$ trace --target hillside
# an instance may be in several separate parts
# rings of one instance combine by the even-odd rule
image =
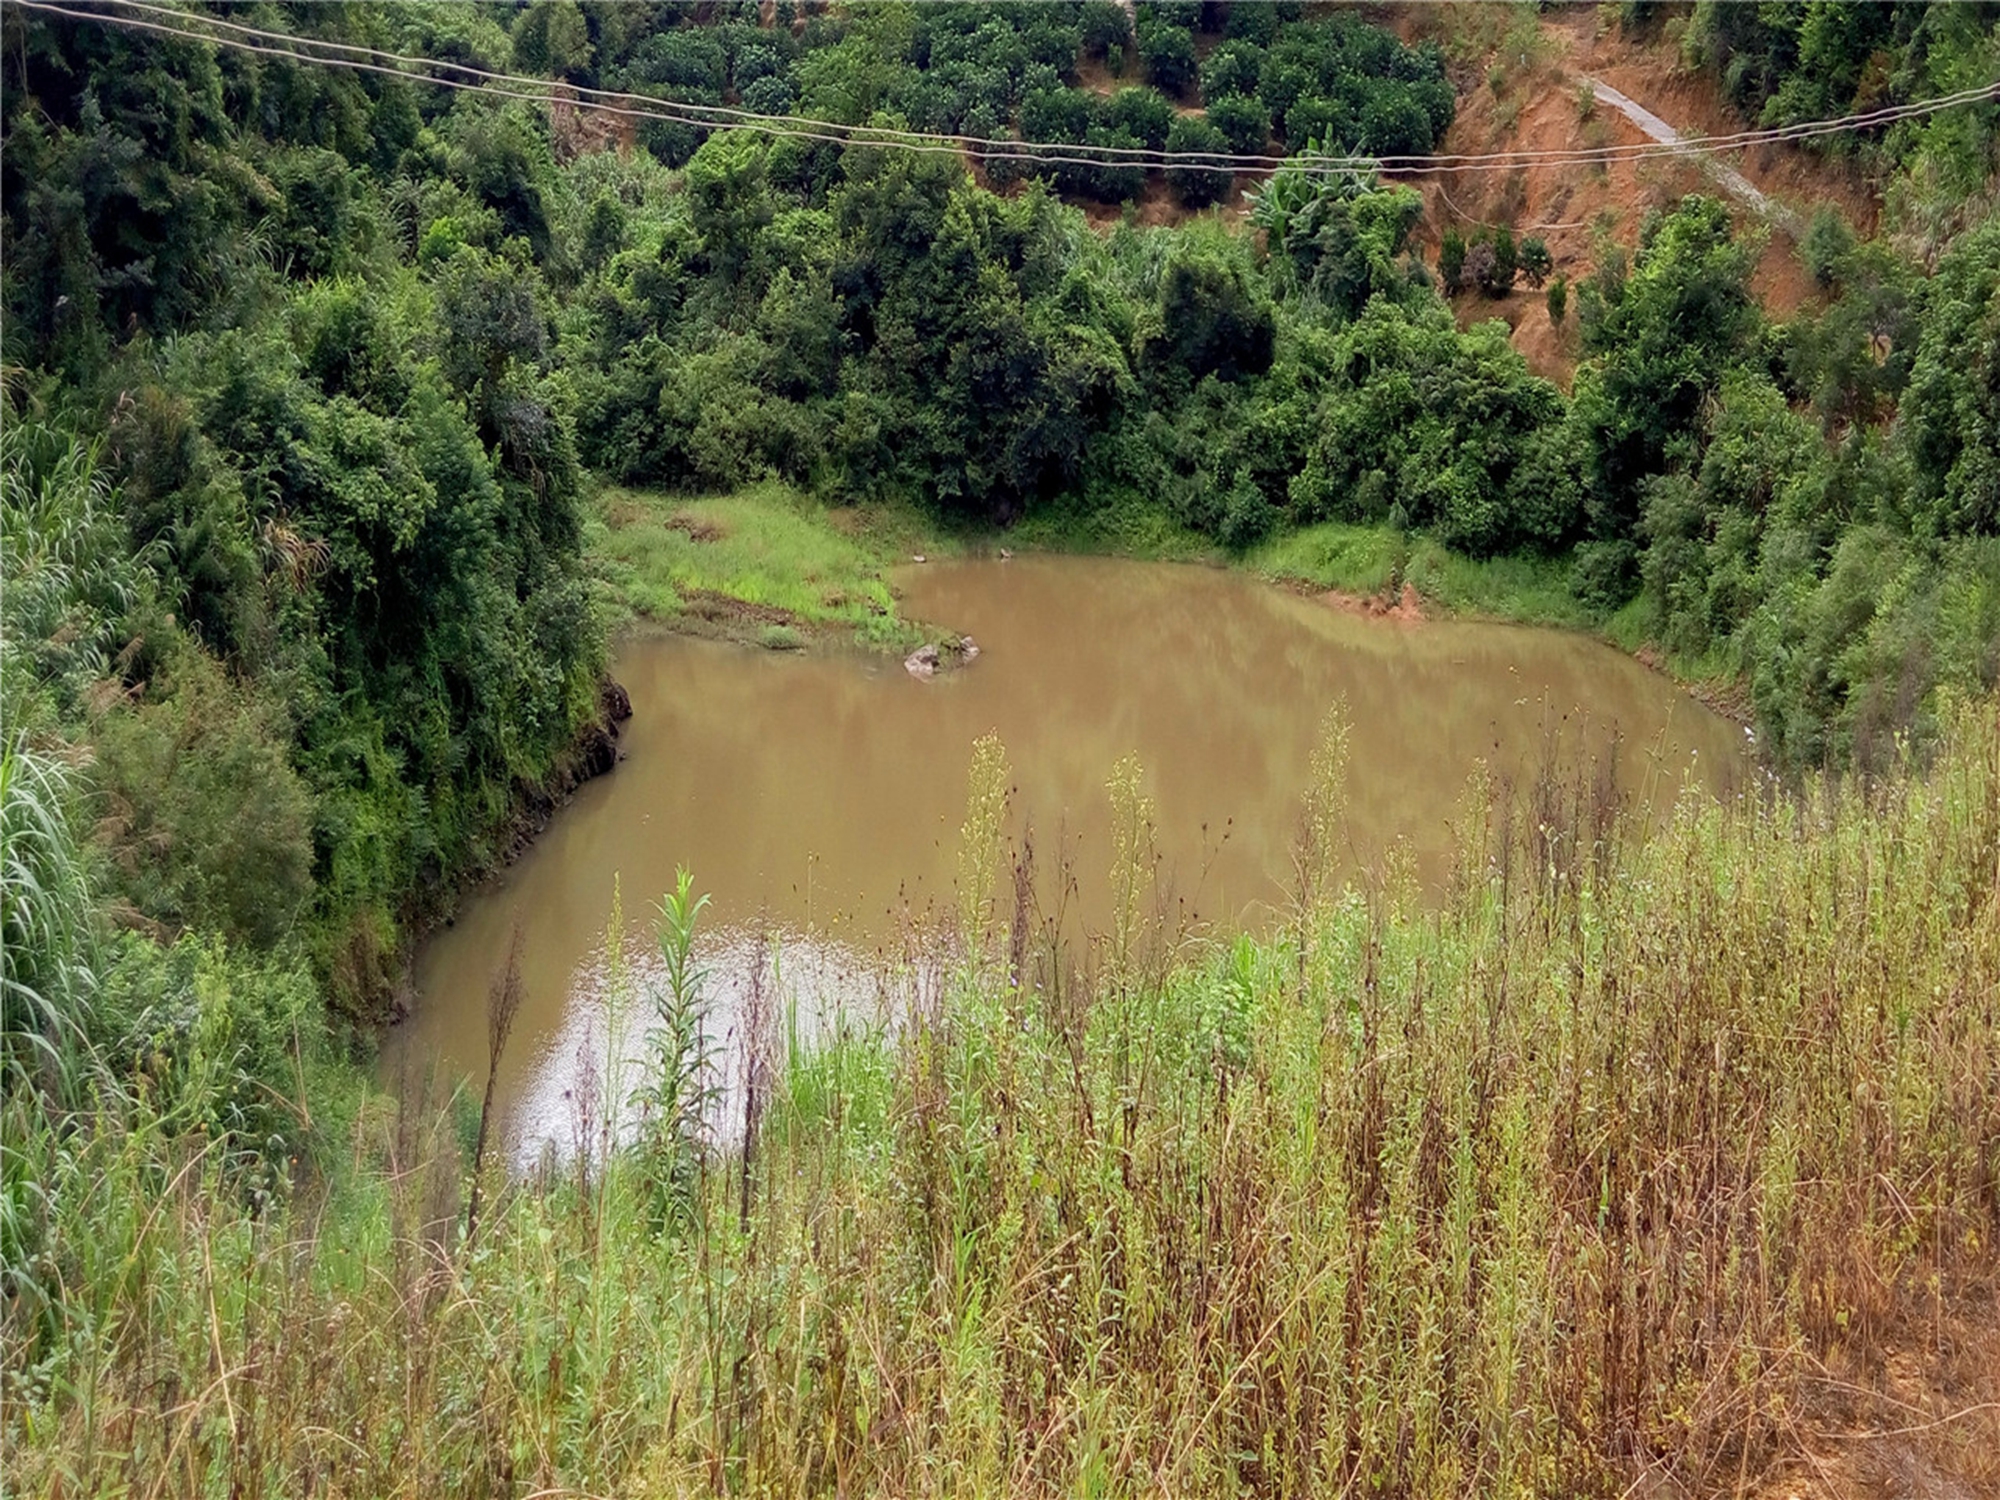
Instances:
[[[1598,167],[1526,164],[1507,171],[1449,170],[1410,178],[1426,202],[1420,240],[1433,255],[1446,228],[1469,235],[1500,224],[1547,240],[1556,273],[1580,283],[1599,268],[1608,245],[1632,256],[1648,214],[1664,213],[1688,193],[1716,193],[1728,201],[1739,234],[1764,236],[1751,273],[1751,287],[1768,316],[1782,320],[1825,300],[1800,258],[1800,242],[1814,213],[1831,205],[1863,239],[1879,226],[1883,182],[1850,159],[1832,158],[1808,145],[1774,143],[1700,160],[1611,160]],[[1531,153],[1638,146],[1656,138],[1597,91],[1604,84],[1664,121],[1683,137],[1731,135],[1745,129],[1746,117],[1727,102],[1712,71],[1689,65],[1680,52],[1681,25],[1628,29],[1602,6],[1551,6],[1528,16],[1494,6],[1445,7],[1385,6],[1385,19],[1406,39],[1440,41],[1451,57],[1460,106],[1438,149],[1445,154]],[[1536,371],[1567,384],[1582,353],[1573,325],[1557,330],[1538,291],[1523,286],[1500,298],[1469,296],[1458,304],[1461,320],[1500,316]],[[1740,175],[1767,201],[1754,203],[1718,177],[1717,167]]]

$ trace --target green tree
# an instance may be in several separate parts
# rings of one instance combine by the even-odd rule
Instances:
[[[1705,401],[1718,389],[1723,373],[1745,357],[1759,334],[1760,318],[1748,286],[1750,253],[1732,239],[1726,210],[1715,200],[1690,195],[1672,212],[1647,226],[1630,277],[1603,276],[1583,289],[1582,326],[1585,347],[1595,363],[1579,374],[1575,402],[1591,450],[1593,529],[1601,539],[1630,538],[1637,523],[1642,482],[1685,454]]]
[[[721,132],[705,142],[688,162],[686,184],[690,221],[700,244],[700,262],[712,276],[727,284],[760,285],[762,236],[777,212],[768,184],[769,144],[751,132]]]
[[[1922,536],[2000,534],[2000,219],[1967,236],[1942,260],[1922,296],[1920,333],[1907,387],[1899,407],[1899,434],[1911,461],[1912,483],[1908,493],[1908,524]]]
[[[1503,226],[1482,237],[1475,249],[1483,246],[1490,253],[1479,255],[1476,266],[1470,258],[1466,268],[1482,292],[1489,297],[1505,296],[1512,288],[1518,273],[1518,250],[1511,230]]]
[[[1129,22],[1123,8],[1112,0],[1086,0],[1082,6],[1078,23],[1082,48],[1089,55],[1101,59],[1124,44],[1129,35]]]
[[[1213,96],[1205,112],[1206,118],[1221,134],[1232,151],[1244,155],[1262,154],[1267,146],[1271,123],[1268,111],[1255,98],[1242,95]]]
[[[1467,248],[1464,238],[1456,229],[1447,229],[1442,236],[1438,263],[1440,280],[1447,295],[1455,294],[1463,287]]]
[[[1184,204],[1198,208],[1220,201],[1229,191],[1233,175],[1227,166],[1177,165],[1168,169],[1167,181]],[[1226,157],[1230,149],[1229,142],[1220,129],[1201,116],[1179,116],[1175,120],[1167,138],[1167,150],[1174,152],[1202,153]]]
[[[1325,356],[1334,374],[1323,394],[1304,464],[1289,486],[1292,511],[1301,519],[1335,519],[1379,523],[1391,519],[1430,530],[1453,547],[1482,556],[1524,547],[1555,549],[1575,537],[1582,510],[1577,457],[1562,424],[1562,398],[1554,386],[1529,374],[1500,323],[1486,323],[1461,336],[1447,309],[1433,299],[1405,306],[1377,297],[1339,334]]]
[[[1540,289],[1553,271],[1553,261],[1545,241],[1540,236],[1528,236],[1519,243],[1519,268],[1531,287]]]
[[[1814,213],[1799,247],[1801,260],[1817,284],[1823,288],[1832,287],[1846,259],[1854,250],[1855,240],[1853,232],[1839,212],[1830,206],[1823,206]]]
[[[498,214],[503,233],[525,239],[536,258],[547,259],[552,248],[548,195],[554,179],[553,157],[543,123],[518,109],[486,109],[467,110],[453,115],[451,162],[453,174],[478,201]]]
[[[1161,278],[1157,303],[1157,326],[1145,341],[1144,358],[1151,367],[1181,373],[1192,383],[1212,374],[1227,382],[1268,370],[1274,351],[1275,319],[1271,305],[1240,263],[1191,248],[1169,264]]]
[[[1186,28],[1142,14],[1137,39],[1148,82],[1163,93],[1177,97],[1186,94],[1197,81],[1197,60],[1193,37]]]
[[[592,50],[587,20],[573,0],[538,0],[519,13],[512,30],[513,53],[516,66],[526,72],[548,77],[565,77],[583,81],[592,69]]]
[[[1265,58],[1265,48],[1247,40],[1228,40],[1217,47],[1200,67],[1200,83],[1203,99],[1211,105],[1217,100],[1230,95],[1255,95]]]
[[[1165,148],[1176,114],[1171,102],[1156,90],[1139,87],[1124,87],[1113,94],[1104,109],[1104,123],[1128,131],[1140,142],[1154,149]]]
[[[1288,164],[1252,197],[1252,223],[1265,232],[1278,284],[1305,295],[1344,318],[1355,316],[1371,295],[1400,295],[1409,289],[1409,277],[1397,263],[1422,212],[1421,198],[1404,187],[1364,190],[1349,178],[1309,174]]]

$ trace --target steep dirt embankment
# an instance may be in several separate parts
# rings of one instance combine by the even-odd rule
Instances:
[[[1633,38],[1591,6],[1560,7],[1525,23],[1511,7],[1403,5],[1387,7],[1383,18],[1406,39],[1435,38],[1446,46],[1459,87],[1459,112],[1439,151],[1444,154],[1530,153],[1635,146],[1657,139],[1662,124],[1683,137],[1730,134],[1746,128],[1707,75],[1681,67],[1676,44],[1662,33]],[[1574,283],[1593,272],[1610,245],[1632,252],[1647,213],[1698,190],[1732,202],[1740,228],[1765,234],[1752,285],[1769,312],[1783,318],[1811,300],[1815,291],[1797,256],[1796,234],[1820,204],[1833,204],[1864,235],[1874,230],[1878,200],[1858,173],[1804,149],[1779,144],[1712,157],[1674,156],[1593,164],[1533,163],[1496,170],[1477,166],[1409,179],[1426,200],[1419,240],[1430,259],[1447,228],[1467,235],[1498,224],[1547,241],[1557,273]],[[1574,308],[1562,328],[1552,325],[1542,292],[1523,285],[1502,299],[1465,294],[1458,304],[1462,322],[1502,317],[1533,368],[1567,385],[1578,355]],[[1646,124],[1628,114],[1613,93],[1655,118]]]

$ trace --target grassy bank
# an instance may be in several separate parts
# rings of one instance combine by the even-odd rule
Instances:
[[[1426,536],[1382,528],[1328,522],[1287,532],[1252,548],[1243,559],[1246,567],[1279,583],[1364,597],[1395,597],[1406,585],[1414,589],[1429,608],[1452,614],[1569,628],[1591,628],[1598,623],[1571,590],[1569,561],[1525,555],[1476,560],[1451,551]]]
[[[1073,510],[1059,504],[1031,512],[1010,530],[1008,545],[1019,549],[1130,557],[1146,560],[1221,564],[1229,555],[1212,539],[1178,524],[1158,505],[1139,495],[1129,495],[1091,510]]]
[[[14,1493],[193,1494],[1597,1495],[1729,1493],[1797,1469],[1822,1494],[1879,1460],[1944,1494],[2000,1483],[1992,1287],[2000,1265],[2000,719],[1963,713],[1930,776],[1873,789],[1814,785],[1798,804],[1685,807],[1661,836],[1622,847],[1589,783],[1538,785],[1513,812],[1471,796],[1461,877],[1443,909],[1423,910],[1393,870],[1367,895],[1324,888],[1313,849],[1339,837],[1337,735],[1305,807],[1298,915],[1275,940],[1195,938],[1156,919],[1137,779],[1114,777],[1120,917],[1082,949],[1041,920],[1033,891],[1061,886],[998,843],[1007,768],[989,753],[975,769],[960,870],[967,946],[917,946],[925,1002],[895,1034],[856,1029],[816,1054],[788,1046],[780,1018],[747,1032],[761,1086],[739,1122],[750,1149],[694,1150],[661,1110],[647,1146],[592,1172],[497,1184],[473,1242],[464,1239],[465,1131],[412,1101],[320,1123],[320,1165],[268,1196],[213,1142],[179,1136],[139,1105],[28,1133],[8,1176],[40,1193],[13,1225],[59,1298],[6,1319],[4,1428]]]
[[[948,535],[919,513],[904,508],[827,506],[775,481],[730,495],[689,499],[606,486],[599,494],[587,546],[613,628],[640,622],[777,649],[853,643],[868,649],[904,650],[947,631],[951,623],[904,620],[886,575],[914,554],[936,557],[999,547],[1238,567],[1283,587],[1344,595],[1360,605],[1394,604],[1407,585],[1429,613],[1589,631],[1662,667],[1715,705],[1742,717],[1740,675],[1721,658],[1681,659],[1652,650],[1642,603],[1605,619],[1576,598],[1568,559],[1524,555],[1475,560],[1425,537],[1387,527],[1325,523],[1287,531],[1235,556],[1173,522],[1153,505],[1111,506],[1079,517],[1057,509],[1033,515],[1006,533]]]
[[[1584,603],[1576,594],[1571,558],[1523,554],[1476,559],[1451,551],[1429,537],[1390,529],[1328,522],[1284,533],[1256,546],[1243,557],[1242,565],[1279,585],[1345,596],[1365,608],[1395,604],[1405,587],[1414,590],[1424,612],[1588,632],[1666,672],[1714,710],[1744,723],[1752,718],[1744,672],[1723,649],[1697,657],[1665,651],[1654,643],[1657,621],[1649,601],[1639,597],[1608,617]]]
[[[922,626],[902,618],[885,574],[914,553],[935,554],[944,545],[914,512],[875,506],[829,507],[773,481],[732,495],[689,499],[606,486],[598,495],[586,545],[613,627],[642,622],[779,649],[798,649],[810,644],[858,644],[871,649],[906,650],[927,636]]]

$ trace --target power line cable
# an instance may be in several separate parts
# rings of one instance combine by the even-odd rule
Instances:
[[[558,91],[524,92],[481,83],[442,78],[414,78],[398,69],[347,59],[316,57],[246,41],[233,41],[130,17],[74,9],[40,0],[11,0],[23,8],[149,32],[268,57],[390,76],[462,91],[544,105],[576,105],[576,99]],[[671,101],[649,100],[653,109],[636,109],[600,104],[583,106],[592,112],[639,120],[654,120],[714,130],[751,129],[778,136],[860,148],[882,148],[963,158],[966,148],[942,142],[858,139],[802,128],[779,128],[757,124],[730,125],[679,112]],[[979,141],[975,154],[985,161],[1001,160],[1101,168],[1113,164],[1099,158],[1023,153],[1014,140]],[[1188,162],[1199,170],[1229,170],[1226,159]],[[1324,167],[1324,173],[1360,174],[1362,167]],[[800,126],[822,123],[773,117],[782,124]]]
[[[615,114],[630,113],[633,105],[644,115],[663,105],[679,112],[673,119],[716,129],[728,128],[732,121],[765,126],[790,135],[809,128],[841,133],[838,144],[893,145],[899,142],[958,151],[987,149],[997,145],[1029,151],[1076,150],[1137,159],[1133,164],[1240,164],[1245,170],[1280,166],[1296,157],[1068,143],[978,137],[754,112],[734,107],[598,89],[584,85],[499,72],[449,60],[401,54],[358,45],[244,26],[200,13],[133,0],[116,0],[127,9],[163,16],[267,42],[344,53],[384,65],[372,66],[239,44],[184,28],[151,24],[107,11],[74,9],[40,0],[18,0],[25,8],[205,41],[211,44],[331,66],[346,66],[454,88],[467,88],[465,81],[410,73],[405,68],[443,69],[482,83],[524,85],[537,91],[535,98],[555,97],[574,103],[588,101],[587,108]],[[1328,156],[1326,164],[1361,168],[1373,165],[1373,158]],[[525,97],[495,89],[503,97]]]
[[[1852,115],[1669,142],[1649,141],[1614,147],[1524,149],[1495,153],[1364,156],[1305,153],[1286,156],[1123,147],[1067,142],[1008,141],[1006,146],[1032,153],[1042,149],[1083,152],[1161,165],[1214,163],[1248,171],[1310,160],[1322,166],[1380,170],[1461,169],[1487,165],[1590,163],[1635,157],[1682,154],[1695,149],[1724,150],[1873,127],[2000,95],[2000,81],[1932,99],[1888,106]],[[767,125],[790,131],[803,126],[867,137],[865,145],[900,140],[932,147],[945,142],[970,151],[991,147],[992,139],[941,132],[922,132],[755,112],[738,108],[560,84],[577,96],[642,106],[672,105],[676,110]],[[416,57],[353,44],[249,27],[200,13],[140,0],[111,0],[127,9],[167,16],[263,40],[317,48],[406,66],[445,69],[482,81],[549,89],[552,81],[499,72],[449,60]]]
[[[44,0],[15,0],[26,9],[145,31],[290,61],[343,68],[544,105],[565,105],[625,119],[658,121],[714,130],[751,129],[773,136],[855,147],[877,147],[940,155],[974,154],[983,160],[1088,167],[1177,167],[1200,171],[1266,171],[1286,167],[1313,175],[1360,176],[1377,172],[1411,175],[1516,170],[1528,165],[1609,165],[1617,162],[1701,155],[1870,128],[2000,96],[2000,81],[1939,97],[1847,116],[1713,137],[1697,137],[1613,147],[1420,156],[1357,156],[1307,152],[1291,156],[1166,150],[961,136],[786,116],[597,89],[489,70],[466,64],[241,25],[194,12],[131,0],[118,0],[122,7],[244,37],[242,41],[106,10],[82,10]],[[410,69],[440,69],[465,75],[455,79]],[[344,57],[314,56],[303,48],[349,54]]]

